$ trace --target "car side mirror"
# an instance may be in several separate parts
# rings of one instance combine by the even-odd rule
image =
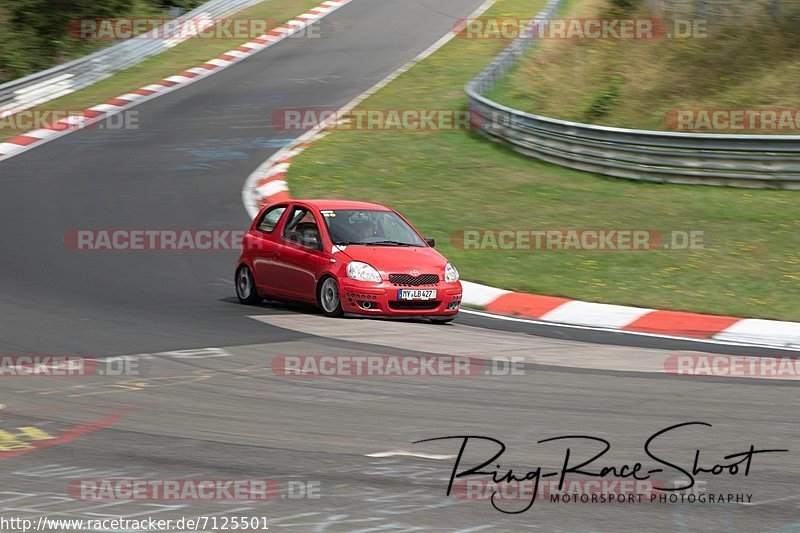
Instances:
[[[435,248],[435,239],[433,238],[425,238],[425,240],[430,247]]]

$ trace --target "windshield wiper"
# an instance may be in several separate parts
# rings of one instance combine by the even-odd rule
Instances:
[[[388,240],[384,240],[380,241],[369,243],[371,245],[376,245],[381,246],[379,245],[396,246],[417,247],[417,245],[410,243]]]
[[[381,241],[369,242],[343,241],[336,241],[332,243],[336,246],[348,246],[352,245],[365,246],[397,246],[414,247],[418,247],[418,245],[398,241],[386,240],[379,240]]]

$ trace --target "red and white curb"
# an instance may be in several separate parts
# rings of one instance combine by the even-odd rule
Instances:
[[[518,293],[462,280],[464,291],[462,302],[466,305],[480,307],[489,312],[560,325],[669,337],[717,341],[726,343],[800,350],[800,323],[755,319],[747,319],[586,302],[556,297]],[[290,199],[286,176],[293,159],[326,134],[326,129],[333,123],[329,121],[316,127],[274,154],[249,176],[243,189],[243,201],[250,216],[254,218],[262,206]],[[451,32],[421,54],[341,109],[335,116],[342,117],[357,105],[452,39],[456,34]],[[495,0],[489,0],[468,18],[477,17],[492,5]]]
[[[90,126],[102,120],[154,98],[181,88],[221,71],[298,32],[352,1],[353,0],[327,0],[318,6],[271,30],[257,38],[225,53],[197,67],[191,68],[179,74],[118,97],[57,122],[46,128],[34,130],[4,142],[0,142],[0,161],[13,157],[57,138]]]
[[[464,304],[481,307],[492,313],[515,316],[548,323],[563,324],[608,330],[682,338],[711,340],[728,343],[800,350],[800,323],[710,315],[577,301],[557,297],[518,293],[469,282],[462,282],[465,290],[463,300]]]

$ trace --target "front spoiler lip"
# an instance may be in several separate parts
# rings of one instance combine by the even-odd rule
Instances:
[[[360,313],[346,312],[342,315],[347,318],[365,318],[389,320],[393,321],[404,320],[428,320],[432,318],[455,318],[459,315],[460,307],[455,313],[449,314],[410,315],[378,313]]]
[[[405,287],[397,286],[387,281],[369,286],[360,286],[361,282],[340,282],[340,296],[346,314],[358,316],[379,316],[391,318],[447,318],[454,317],[458,313],[460,306],[455,309],[447,309],[446,306],[453,301],[460,301],[463,295],[463,288],[456,282],[452,283],[440,282],[434,286]],[[389,301],[396,301],[396,291],[403,289],[432,289],[438,291],[437,300],[442,302],[439,307],[432,309],[392,309],[389,305]],[[355,304],[359,294],[372,295],[374,300],[380,304],[380,309],[369,310],[357,308]],[[352,301],[348,300],[347,295],[351,293],[355,296]]]

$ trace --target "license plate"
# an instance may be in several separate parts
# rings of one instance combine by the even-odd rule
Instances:
[[[436,298],[437,294],[437,290],[404,289],[399,290],[398,297],[399,300],[432,300]]]

